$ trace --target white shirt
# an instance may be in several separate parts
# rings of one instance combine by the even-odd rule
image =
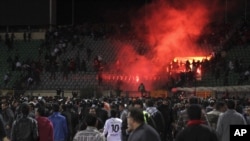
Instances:
[[[119,118],[111,118],[107,120],[106,121],[104,127],[104,129],[103,134],[106,135],[107,133],[107,141],[121,141],[121,132],[122,120]]]
[[[16,61],[16,65],[17,69],[19,67],[21,67],[21,63],[18,61],[17,63]]]

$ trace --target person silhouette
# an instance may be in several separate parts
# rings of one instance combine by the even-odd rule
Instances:
[[[143,83],[141,83],[138,88],[138,90],[141,94],[141,97],[145,96],[144,93],[145,95],[146,91],[145,87]]]

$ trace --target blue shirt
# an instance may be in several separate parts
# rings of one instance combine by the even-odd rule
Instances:
[[[54,141],[65,141],[67,138],[68,134],[68,130],[66,118],[63,116],[58,112],[54,112],[50,117],[49,115],[49,120],[52,122],[54,130]]]

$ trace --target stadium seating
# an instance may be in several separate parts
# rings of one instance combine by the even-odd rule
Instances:
[[[54,89],[58,88],[69,89],[78,89],[92,87],[98,87],[98,83],[97,74],[94,70],[93,65],[93,57],[100,55],[105,63],[112,63],[116,61],[116,55],[122,47],[123,43],[117,39],[94,39],[90,37],[84,36],[80,43],[83,44],[83,47],[78,47],[72,48],[70,45],[67,49],[66,53],[59,57],[62,60],[71,58],[75,58],[78,53],[80,56],[80,60],[87,59],[86,48],[90,48],[92,51],[91,60],[86,62],[87,64],[87,72],[75,71],[77,72],[70,72],[67,79],[63,78],[63,73],[59,71],[56,72],[56,79],[52,79],[50,76],[50,72],[42,71],[40,76],[42,81],[37,85],[33,86],[32,89]],[[21,40],[17,40],[14,44],[14,48],[9,52],[7,48],[3,42],[0,42],[0,51],[4,52],[0,57],[0,75],[2,79],[9,70],[11,74],[11,80],[5,88],[9,89],[13,88],[14,84],[18,81],[23,74],[18,71],[11,71],[6,61],[9,56],[13,57],[18,53],[21,61],[26,61],[27,59],[31,59],[38,60],[38,49],[43,41],[39,40],[33,40],[29,42],[25,42]],[[248,54],[250,51],[250,47],[237,46],[227,51],[226,56],[226,61],[232,60],[236,58],[243,58],[245,69],[250,65],[250,57]],[[214,76],[211,72],[202,75],[202,80],[198,80],[191,85],[202,86],[221,86],[225,85],[223,79],[224,72],[221,72],[221,77],[216,80]],[[239,74],[230,71],[227,85],[237,85],[239,78]],[[102,86],[107,89],[114,88],[117,82],[117,79],[107,79]],[[133,46],[138,47],[143,46],[143,43],[139,42],[134,39],[127,39],[122,41]],[[110,75],[118,75],[114,72],[110,71]],[[248,80],[242,84],[250,84]],[[3,81],[0,82],[2,89],[3,87]],[[44,57],[41,57],[42,61],[44,61]],[[127,86],[132,88],[133,86]]]

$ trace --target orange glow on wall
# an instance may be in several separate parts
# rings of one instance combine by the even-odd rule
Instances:
[[[194,61],[193,60],[197,62],[198,61],[202,62],[204,59],[210,60],[212,56],[210,55],[208,56],[198,56],[184,57],[175,57],[174,59],[175,63],[177,61],[186,63],[185,62],[188,60],[190,62]]]

